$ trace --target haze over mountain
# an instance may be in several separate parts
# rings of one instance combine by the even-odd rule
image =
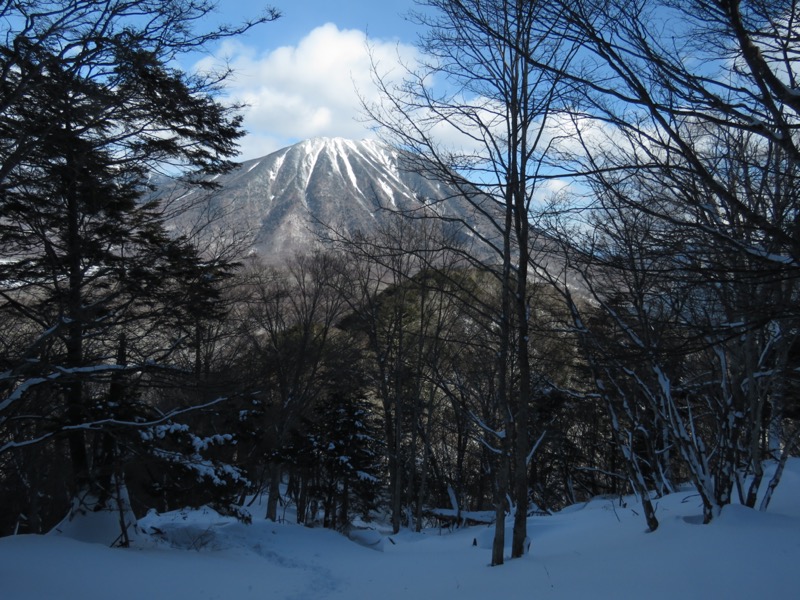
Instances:
[[[317,138],[301,142],[263,157],[244,162],[232,172],[215,179],[222,186],[209,199],[212,210],[219,210],[221,226],[230,231],[250,231],[252,249],[268,261],[280,260],[298,251],[305,251],[313,247],[319,235],[330,233],[329,228],[348,234],[358,230],[371,231],[395,216],[392,211],[413,211],[432,201],[441,201],[436,209],[450,215],[471,219],[467,209],[455,200],[447,200],[454,194],[445,185],[430,181],[418,174],[404,169],[402,157],[398,151],[379,142],[370,140],[354,141],[338,138]]]

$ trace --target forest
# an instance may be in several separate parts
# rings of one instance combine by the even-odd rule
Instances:
[[[229,73],[188,74],[175,67],[175,58],[280,18],[276,8],[238,26],[197,33],[194,25],[213,6],[205,0],[5,0],[0,7],[0,373],[0,535],[46,532],[68,515],[105,509],[120,514],[120,545],[127,544],[128,515],[205,505],[248,520],[241,506],[267,493],[266,520],[282,521],[289,505],[299,522],[345,531],[355,524],[386,518],[394,532],[441,523],[494,522],[492,565],[504,563],[505,520],[512,522],[512,559],[527,551],[526,518],[600,496],[636,495],[648,530],[660,527],[654,504],[688,481],[700,497],[706,524],[731,502],[765,511],[788,458],[798,453],[798,284],[800,276],[800,108],[798,7],[765,0],[420,0],[424,64],[409,65],[401,85],[373,66],[384,100],[362,107],[386,141],[404,153],[405,167],[442,184],[476,217],[453,219],[440,201],[397,216],[390,227],[344,236],[334,231],[316,247],[277,266],[249,257],[240,236],[215,232],[212,219],[176,220],[182,214],[204,214],[184,196],[167,197],[150,183],[157,174],[214,196],[213,176],[233,169],[242,118],[218,97]]]

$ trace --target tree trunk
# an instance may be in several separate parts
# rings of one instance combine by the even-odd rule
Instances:
[[[302,469],[299,475],[299,490],[296,503],[297,509],[297,516],[296,514],[297,523],[305,523],[307,517],[306,513],[308,504],[308,483],[310,476],[306,469]]]
[[[503,452],[499,460],[495,496],[495,528],[492,549],[492,553],[491,566],[497,566],[504,564],[505,528],[506,504],[507,506],[510,461],[508,443],[505,441],[508,440],[508,435],[502,442]]]
[[[67,221],[67,239],[69,268],[67,304],[63,318],[67,320],[66,367],[76,369],[83,366],[84,357],[83,288],[82,245],[80,230],[80,208],[76,181],[72,179],[66,183]],[[74,428],[68,434],[70,455],[73,471],[73,493],[78,497],[89,492],[91,480],[85,433],[82,428]],[[86,419],[83,395],[83,383],[76,373],[65,387],[65,395],[69,425],[78,426]],[[67,173],[73,178],[79,169],[76,157],[68,156],[66,160],[68,165]]]
[[[528,436],[531,370],[528,345],[529,329],[529,309],[527,299],[527,251],[520,250],[520,256],[516,299],[517,317],[517,334],[518,338],[517,359],[519,374],[519,389],[516,398],[516,414],[514,432],[514,472],[513,495],[516,508],[513,531],[511,557],[516,558],[521,557],[526,552],[528,544],[527,529],[527,514],[529,502],[528,494],[529,490],[527,460],[530,449],[530,441]],[[522,233],[518,235],[521,244],[528,245],[527,220],[523,219],[521,225]]]
[[[266,519],[275,522],[277,521],[277,510],[280,499],[281,465],[276,462],[270,463],[270,481],[269,486]]]

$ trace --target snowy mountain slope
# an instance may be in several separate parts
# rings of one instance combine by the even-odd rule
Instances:
[[[252,232],[254,249],[267,260],[278,259],[309,248],[317,237],[331,227],[346,233],[374,230],[377,224],[386,222],[392,210],[414,210],[422,206],[422,199],[441,201],[453,195],[446,187],[403,168],[402,159],[398,152],[376,141],[354,141],[337,138],[318,138],[302,142],[260,158],[244,162],[235,171],[215,179],[222,188],[208,199],[212,207],[221,208],[221,225],[231,230]],[[441,205],[447,214],[472,218],[459,203],[446,200]]]
[[[148,535],[140,536],[134,549],[114,549],[53,534],[12,536],[0,539],[0,596],[5,600],[62,598],[68,600],[132,599],[199,600],[213,597],[234,600],[249,598],[292,599],[446,599],[469,600],[541,598],[572,599],[596,598],[672,600],[722,598],[727,600],[796,597],[800,584],[800,459],[791,460],[766,514],[731,504],[711,525],[701,525],[702,509],[698,495],[687,488],[656,501],[661,527],[648,534],[636,499],[601,497],[566,509],[555,515],[529,518],[530,553],[501,567],[489,567],[492,527],[479,526],[453,531],[430,529],[419,535],[406,531],[394,536],[379,527],[383,552],[364,547],[335,532],[292,524],[291,509],[287,510],[285,524],[263,521],[263,504],[252,507],[253,525],[245,525],[206,509],[147,516],[139,522]]]

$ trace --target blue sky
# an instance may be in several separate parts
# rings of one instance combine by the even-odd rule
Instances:
[[[226,60],[234,69],[236,76],[229,82],[227,94],[230,99],[245,103],[244,124],[248,134],[241,144],[241,160],[259,157],[300,140],[320,136],[337,136],[359,139],[372,136],[360,117],[358,93],[367,98],[376,98],[371,82],[367,45],[371,47],[382,66],[388,69],[399,59],[413,60],[416,30],[402,15],[415,8],[413,0],[346,0],[339,2],[316,0],[278,0],[272,4],[248,0],[219,0],[217,12],[208,19],[206,26],[218,22],[235,23],[259,13],[262,7],[270,4],[282,12],[283,16],[275,22],[262,25],[244,36],[223,43],[194,66],[201,69]]]
[[[397,39],[412,42],[416,28],[401,16],[416,8],[414,0],[343,0],[339,2],[320,0],[279,0],[272,2],[245,0],[219,0],[215,17],[222,21],[235,22],[239,19],[259,13],[262,7],[273,6],[283,13],[282,19],[272,24],[263,26],[244,38],[247,42],[266,49],[278,46],[295,44],[313,29],[326,23],[333,23],[343,29],[356,29],[367,32],[370,36],[385,39]]]

